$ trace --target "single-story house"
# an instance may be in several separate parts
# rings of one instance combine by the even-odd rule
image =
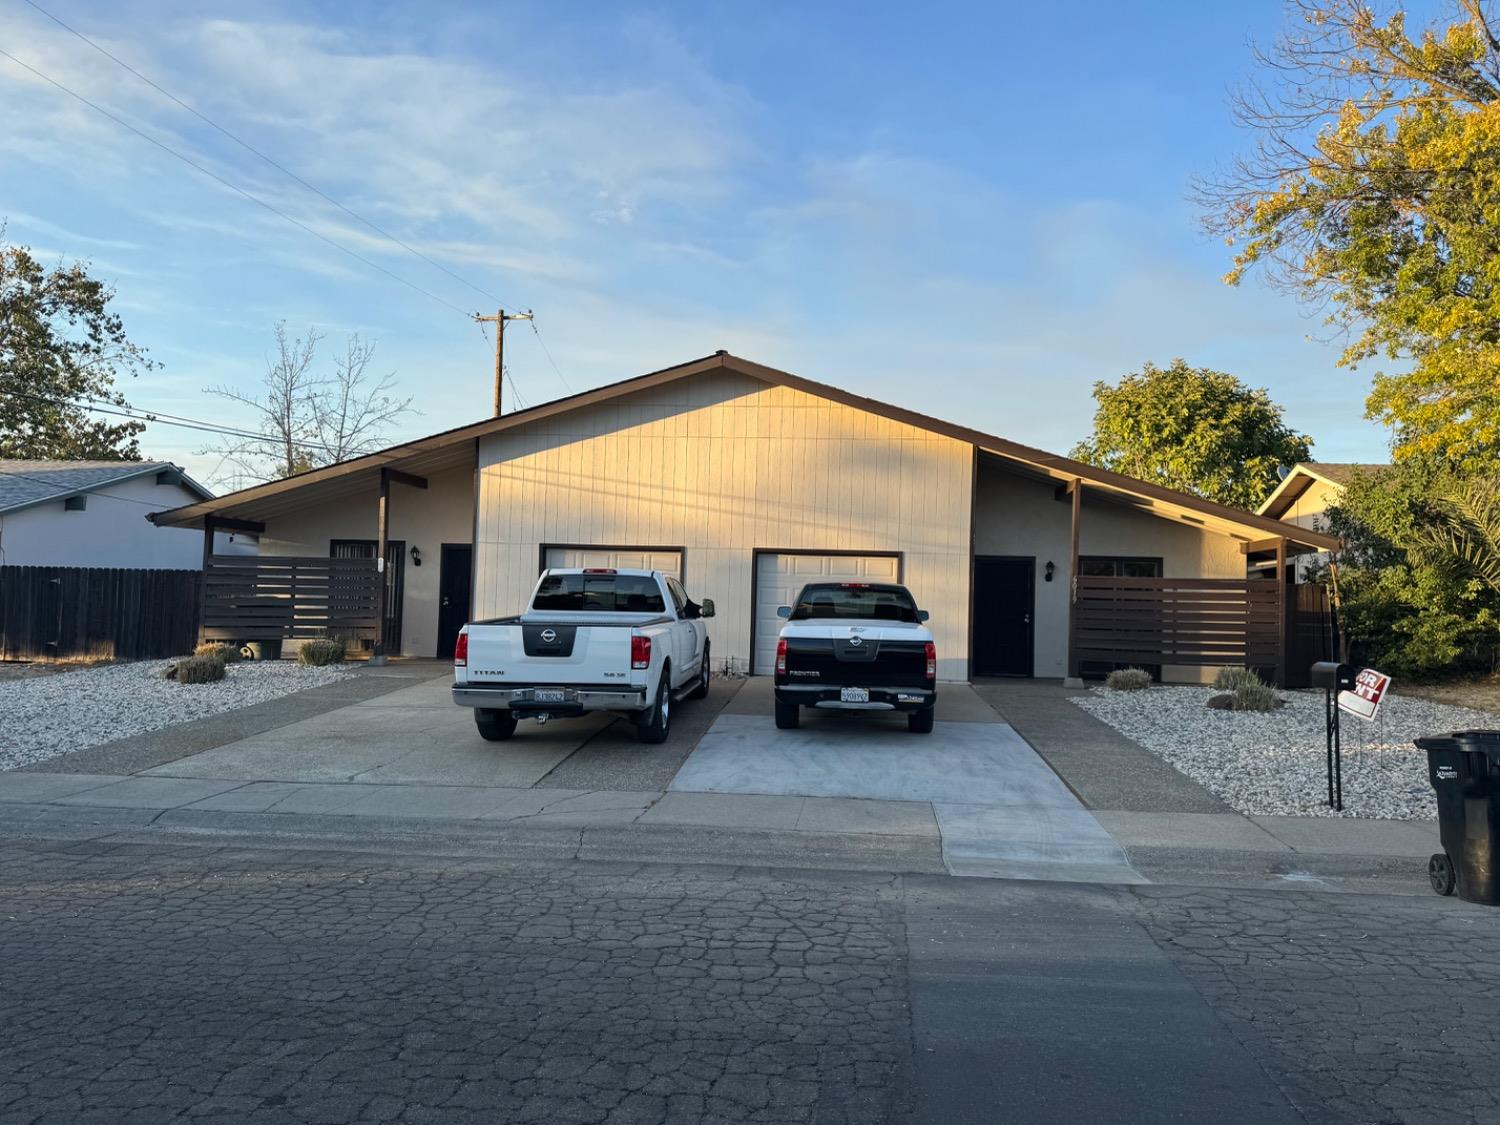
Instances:
[[[201,534],[154,524],[145,517],[149,512],[211,499],[214,495],[170,461],[0,460],[0,566],[88,567],[118,569],[200,569],[203,555]],[[254,553],[253,537],[226,531],[215,537],[214,552],[220,554]]]
[[[1313,531],[1329,532],[1327,510],[1340,502],[1346,488],[1360,473],[1385,467],[1377,464],[1357,463],[1303,462],[1288,469],[1276,488],[1257,509],[1257,513]],[[1298,559],[1298,579],[1305,577],[1308,570],[1326,557],[1320,552]]]
[[[447,655],[464,620],[518,612],[542,568],[551,565],[652,566],[677,574],[694,598],[713,598],[719,611],[711,623],[715,656],[753,674],[770,670],[778,624],[777,611],[807,579],[901,580],[930,613],[944,680],[978,675],[1073,676],[1121,663],[1152,664],[1168,679],[1197,680],[1223,663],[1278,664],[1284,600],[1277,581],[1248,582],[1247,561],[1333,547],[1337,542],[1321,532],[1203,500],[721,353],[277,481],[156,513],[158,526],[258,533],[261,559],[204,584],[218,604],[205,614],[206,635],[237,636],[308,581],[328,590],[276,626],[288,635],[355,622],[374,631],[381,651],[427,657]],[[380,611],[352,606],[351,589],[365,581]]]

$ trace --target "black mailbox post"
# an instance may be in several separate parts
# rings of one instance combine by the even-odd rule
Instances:
[[[1357,670],[1354,666],[1338,662],[1324,661],[1312,664],[1310,672],[1311,686],[1324,688],[1325,692],[1325,724],[1328,803],[1331,808],[1342,812],[1341,728],[1337,697],[1339,692],[1353,689]]]

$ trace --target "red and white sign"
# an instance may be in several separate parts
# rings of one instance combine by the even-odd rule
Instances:
[[[1338,707],[1344,711],[1366,720],[1373,720],[1391,683],[1390,677],[1373,669],[1364,668],[1356,676],[1353,690],[1340,692],[1337,699]]]

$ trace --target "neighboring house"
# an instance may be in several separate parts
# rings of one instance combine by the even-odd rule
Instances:
[[[202,534],[156,526],[146,516],[160,508],[211,499],[213,494],[187,476],[179,467],[167,462],[0,460],[0,566],[48,566],[141,569],[200,569],[202,564]],[[254,553],[253,538],[226,534],[215,537],[216,553]]]
[[[1376,464],[1351,463],[1306,462],[1292,467],[1276,488],[1258,508],[1258,514],[1287,522],[1306,529],[1327,532],[1327,509],[1338,504],[1347,485],[1361,472],[1384,467]],[[1298,560],[1298,580],[1304,578],[1309,570],[1325,557],[1321,552]]]
[[[755,673],[770,671],[779,621],[775,611],[808,579],[903,581],[931,616],[944,680],[985,673],[1063,677],[1089,646],[1100,644],[1071,595],[1075,553],[1081,586],[1153,579],[1223,581],[1222,597],[1245,600],[1247,559],[1260,552],[1319,550],[1337,545],[1326,535],[1173,491],[720,353],[692,362],[393,447],[381,452],[155,515],[160,526],[203,529],[209,520],[259,533],[262,565],[269,556],[374,557],[381,509],[387,512],[386,647],[414,656],[447,656],[464,620],[518,612],[541,570],[548,565],[651,566],[679,575],[694,598],[714,598],[713,653]],[[1206,669],[1159,659],[1166,678],[1200,679]],[[1264,582],[1256,592],[1261,613],[1281,612]]]

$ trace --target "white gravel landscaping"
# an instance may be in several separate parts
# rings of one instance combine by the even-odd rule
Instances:
[[[32,765],[71,751],[262,702],[335,681],[354,673],[344,668],[304,666],[292,661],[242,662],[227,666],[225,680],[207,684],[182,684],[162,679],[162,673],[173,661],[141,661],[0,682],[0,771]]]
[[[1208,710],[1206,700],[1217,692],[1207,687],[1155,686],[1145,691],[1119,692],[1099,687],[1072,702],[1156,754],[1243,813],[1254,815],[1336,816],[1403,819],[1434,819],[1437,809],[1426,771],[1426,755],[1413,746],[1413,738],[1458,730],[1500,728],[1500,716],[1398,695],[1387,696],[1375,723],[1345,714],[1342,720],[1344,813],[1327,808],[1323,691],[1279,691],[1287,705],[1271,713]]]

